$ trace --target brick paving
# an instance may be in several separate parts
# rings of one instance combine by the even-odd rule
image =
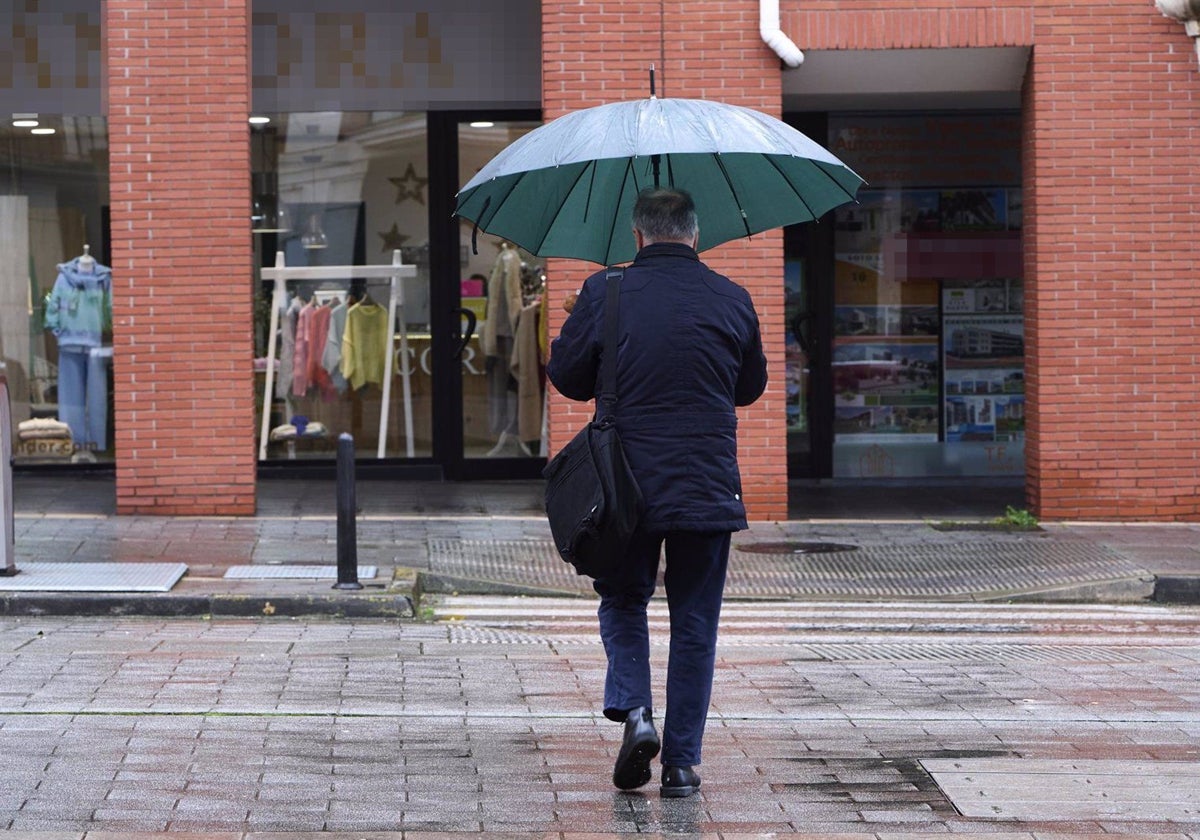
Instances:
[[[1196,771],[1200,758],[1200,611],[1187,607],[1125,606],[733,603],[727,606],[699,797],[661,801],[653,785],[633,795],[612,790],[608,779],[621,730],[599,715],[603,660],[590,603],[559,599],[439,597],[424,621],[256,619],[0,618],[0,829],[15,840],[152,836],[254,837],[427,838],[468,835],[577,838],[635,834],[743,838],[765,835],[919,837],[971,834],[1027,838],[1109,835],[1200,837],[1200,793],[1151,785],[1121,809],[1089,808],[1086,797],[1056,809],[1051,789],[1066,795],[1098,760],[1144,777]],[[1032,816],[1018,819],[967,817],[926,766],[999,760],[1018,782],[1013,804]],[[653,604],[655,665],[664,664],[665,606]],[[1050,761],[1079,763],[1077,776],[1048,779],[1033,772]]]

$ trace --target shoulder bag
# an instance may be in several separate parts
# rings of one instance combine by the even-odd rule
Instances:
[[[611,269],[606,278],[605,341],[601,365],[600,392],[594,417],[545,467],[545,506],[554,542],[561,557],[573,566],[578,574],[596,578],[610,577],[619,569],[642,510],[642,496],[625,456],[617,431],[615,422],[619,291],[623,269]]]

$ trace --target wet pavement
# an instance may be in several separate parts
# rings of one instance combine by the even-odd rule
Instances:
[[[0,834],[13,840],[306,840],[444,840],[464,836],[588,840],[627,835],[708,838],[929,838],[963,834],[1026,840],[1099,837],[1200,838],[1200,525],[1051,523],[1025,533],[981,529],[1008,506],[1021,507],[1018,487],[793,487],[792,518],[737,534],[699,794],[687,800],[660,800],[655,783],[634,794],[614,791],[609,780],[622,729],[600,714],[604,667],[591,594],[550,551],[537,482],[452,484],[359,481],[358,564],[377,568],[360,591],[333,590],[329,579],[226,578],[228,570],[323,569],[337,558],[333,482],[261,481],[258,516],[237,518],[114,517],[111,478],[17,475],[17,581],[39,563],[59,568],[102,562],[143,569],[182,562],[187,574],[161,593],[0,590]],[[654,668],[660,684],[667,649],[665,604],[651,602]]]
[[[585,840],[622,836],[718,838],[925,838],[968,835],[1008,838],[1200,838],[1200,609],[1152,605],[848,604],[740,600],[726,605],[699,795],[685,800],[661,800],[654,782],[639,792],[617,792],[609,780],[622,729],[600,715],[605,654],[596,637],[594,605],[578,599],[437,595],[421,620],[0,617],[0,831],[14,840],[152,838],[442,840],[464,836]],[[666,623],[664,606],[652,604],[653,662],[661,684]]]
[[[335,574],[338,555],[334,482],[318,480],[264,480],[259,483],[258,514],[252,517],[158,517],[113,515],[113,479],[101,475],[17,474],[15,490],[17,577],[0,579],[0,615],[320,615],[413,617],[425,595],[440,593],[542,594],[593,598],[587,579],[579,578],[555,554],[541,507],[541,482],[358,482],[355,550],[359,567],[373,567],[375,575],[359,577],[362,590],[334,590],[328,577],[286,577],[289,568]],[[735,536],[728,593],[730,599],[843,600],[1031,601],[1200,603],[1200,524],[1043,523],[1037,531],[995,530],[988,526],[1009,507],[1024,507],[1018,484],[843,485],[831,482],[792,485],[789,520],[756,524]],[[112,583],[118,571],[169,572],[182,564],[187,572],[164,592],[136,592]],[[43,582],[47,570],[85,574],[89,588],[108,583],[121,591],[85,591],[86,586],[66,584],[55,590]]]

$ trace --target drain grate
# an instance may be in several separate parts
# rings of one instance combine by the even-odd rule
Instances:
[[[310,565],[258,564],[256,565],[243,565],[230,567],[223,576],[227,579],[301,579],[332,580],[338,578],[338,567],[334,565]],[[357,566],[357,578],[371,579],[376,577],[377,570],[376,566]]]
[[[858,546],[853,545],[824,542],[802,542],[787,541],[783,542],[765,542],[744,544],[736,546],[738,551],[756,554],[773,554],[784,555],[833,553],[857,550]]]
[[[731,556],[726,593],[729,598],[827,598],[838,599],[906,597],[959,599],[995,597],[1006,594],[1043,591],[1061,586],[1147,578],[1149,573],[1106,547],[1040,540],[1025,542],[998,543],[986,541],[859,546],[856,550],[806,554],[754,553],[735,546]],[[472,579],[591,595],[591,580],[576,575],[571,567],[560,559],[550,539],[484,540],[432,538],[428,541],[430,572],[462,579],[457,591],[470,593]]]
[[[40,563],[22,563],[18,568],[18,574],[11,577],[0,577],[0,590],[58,592],[169,592],[188,570],[187,564],[180,563],[61,562]]]
[[[993,644],[855,643],[837,644],[805,644],[800,647],[814,659],[833,662],[864,661],[881,661],[977,663],[994,661],[1040,663],[1132,664],[1145,661],[1145,652],[1119,650],[1109,647],[1080,645]]]

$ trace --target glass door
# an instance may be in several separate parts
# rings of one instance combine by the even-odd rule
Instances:
[[[544,457],[542,445],[545,412],[544,347],[541,310],[546,282],[544,262],[508,241],[475,230],[473,224],[461,219],[459,225],[461,263],[460,299],[464,329],[475,323],[474,333],[463,351],[462,372],[463,459],[515,459]],[[458,185],[463,185],[503,148],[537,126],[534,122],[481,120],[458,122]]]
[[[434,218],[451,219],[432,244],[443,257],[441,268],[431,279],[433,307],[442,319],[434,337],[435,365],[442,366],[443,374],[435,373],[435,458],[441,461],[450,479],[538,477],[545,458],[546,381],[544,371],[548,339],[542,316],[546,278],[544,262],[512,243],[478,230],[470,221],[453,218],[454,194],[502,149],[541,124],[534,114],[441,114],[431,125],[431,152],[452,182],[445,209],[433,207]]]

